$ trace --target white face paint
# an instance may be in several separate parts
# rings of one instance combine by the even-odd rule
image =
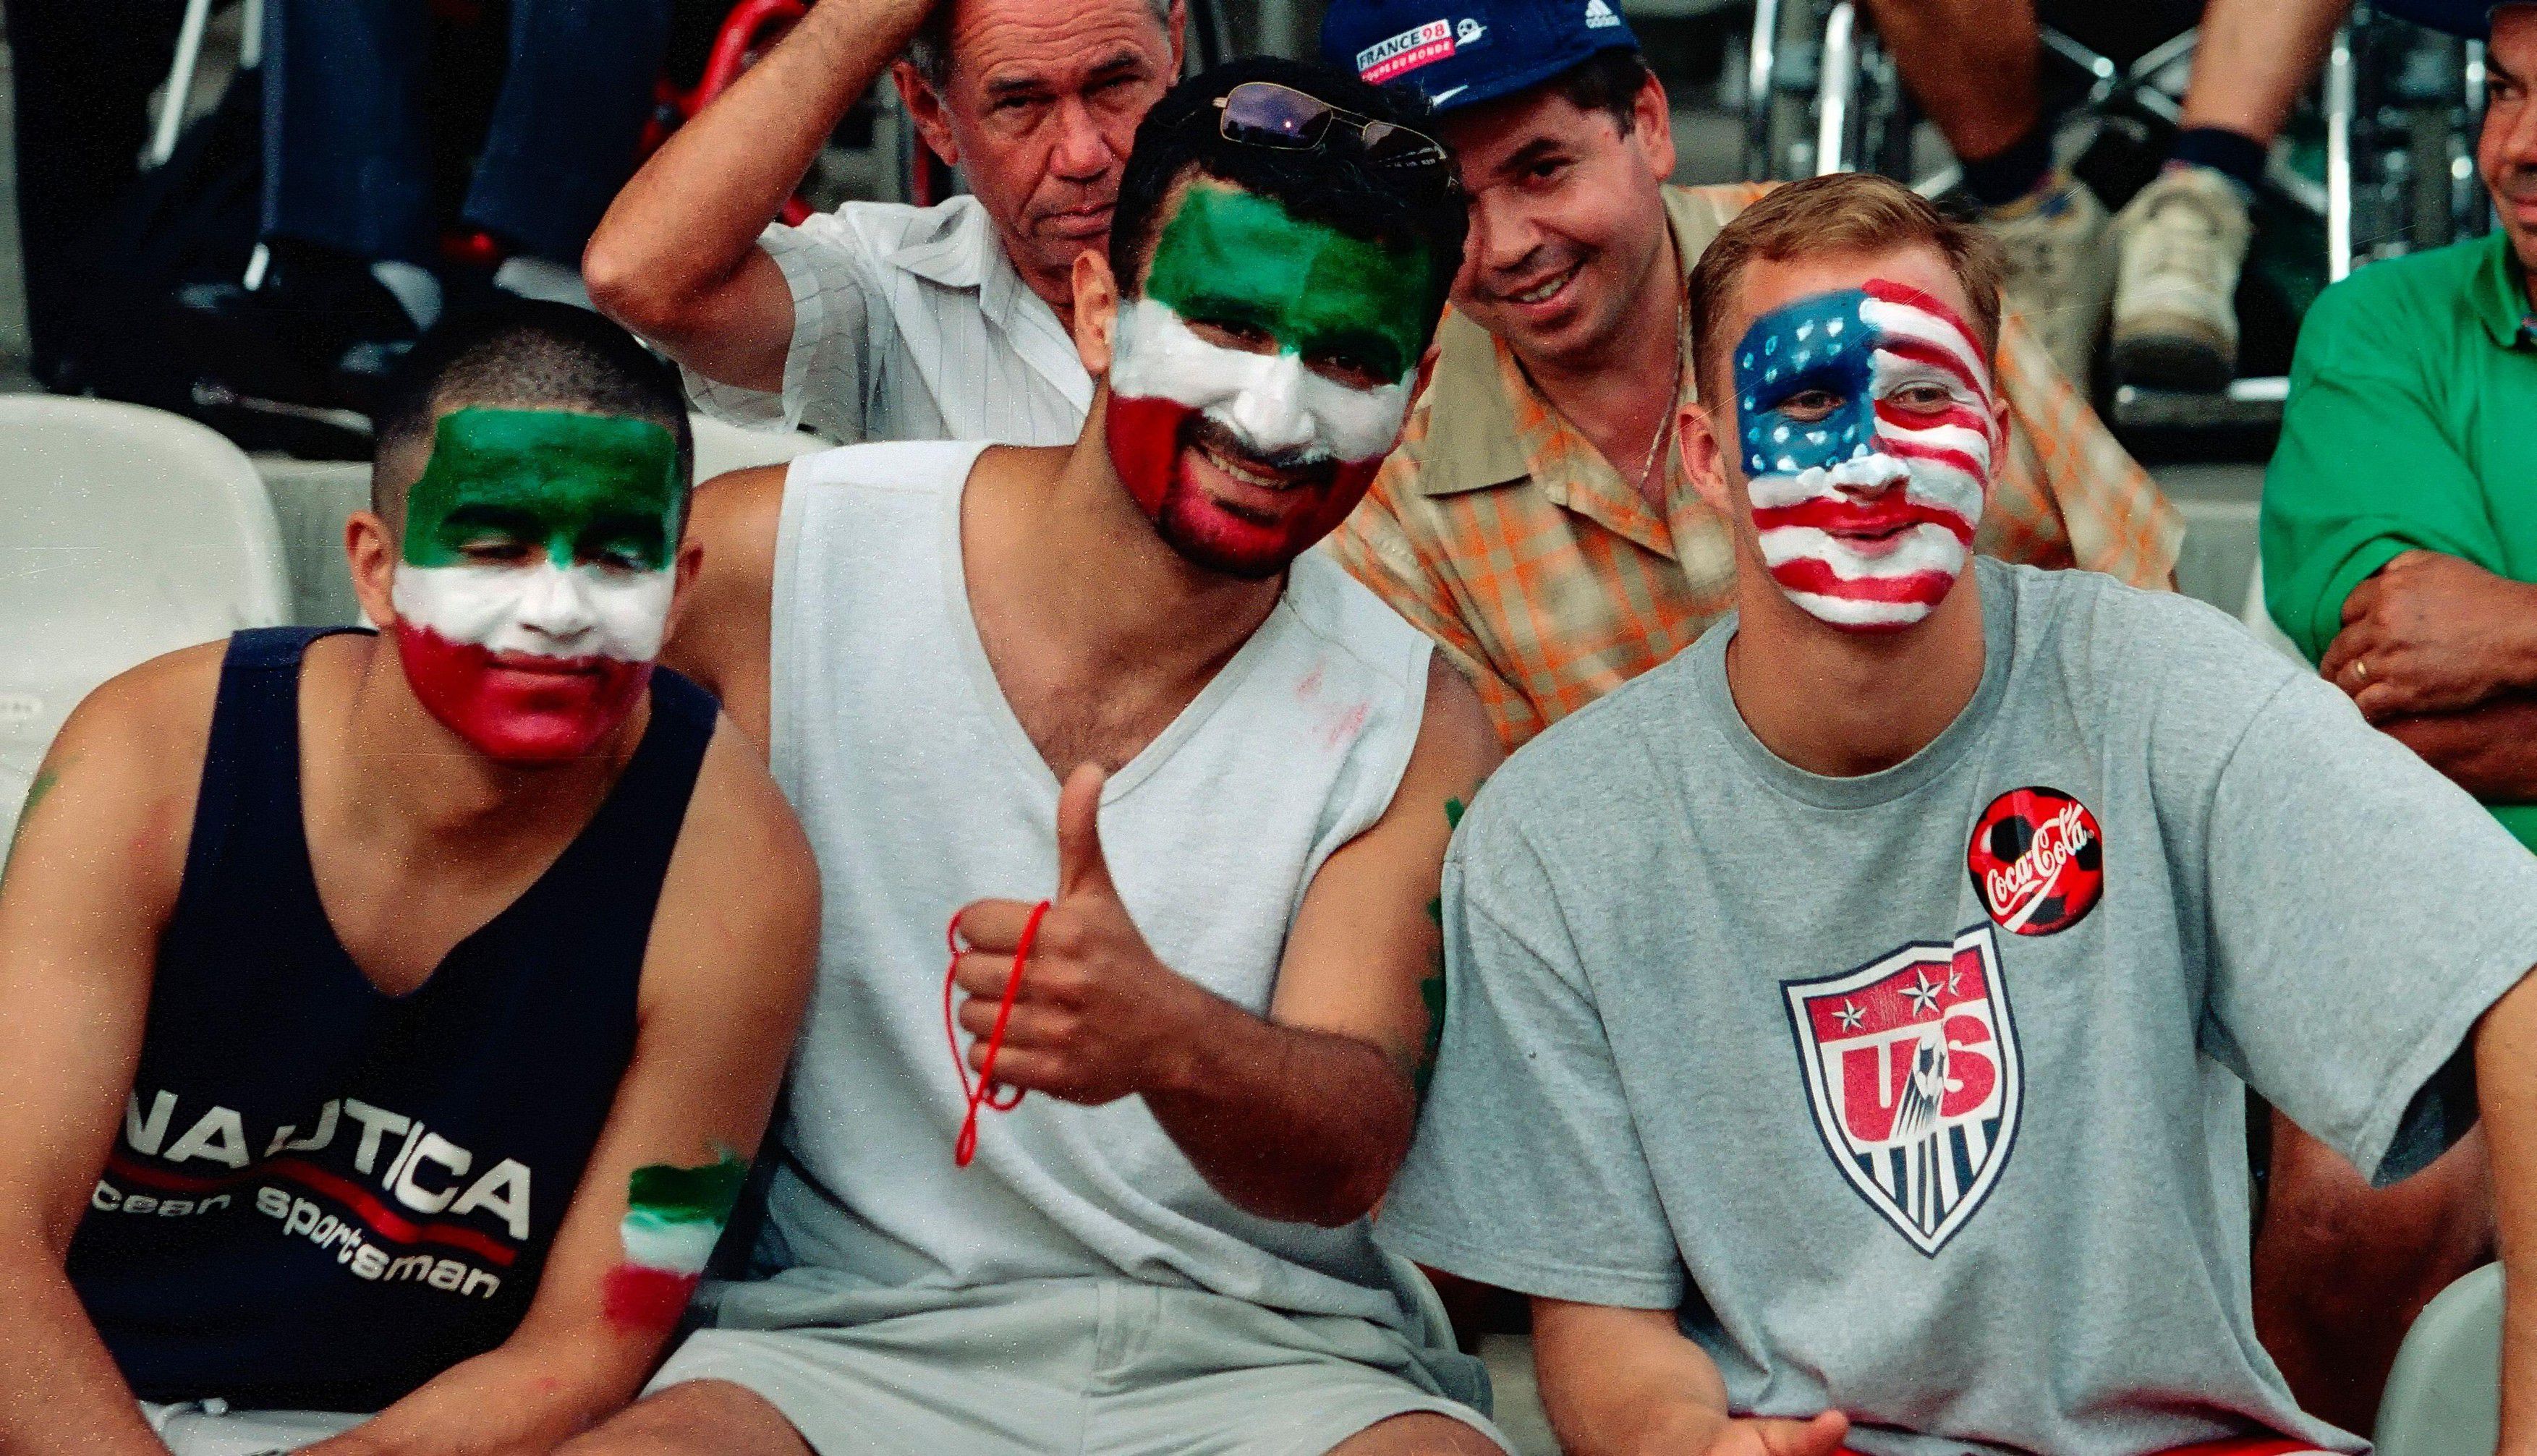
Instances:
[[[517,654],[562,659],[606,658],[647,663],[659,655],[675,585],[674,571],[629,571],[587,564],[557,567],[550,560],[530,565],[461,565],[422,567],[400,562],[395,571],[392,599],[399,617],[453,644],[481,647],[494,654]]]
[[[1300,463],[1327,459],[1356,463],[1387,454],[1397,440],[1409,407],[1412,375],[1372,389],[1357,389],[1313,372],[1292,352],[1257,353],[1225,348],[1198,337],[1171,307],[1148,297],[1122,304],[1114,337],[1114,363],[1109,377],[1113,394],[1127,398],[1166,398],[1195,410],[1232,430],[1247,448],[1264,457],[1296,456]]]

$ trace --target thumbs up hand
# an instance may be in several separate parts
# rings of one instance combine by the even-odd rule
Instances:
[[[1095,1106],[1127,1095],[1176,1086],[1190,1064],[1195,1028],[1212,997],[1160,963],[1130,917],[1111,879],[1096,820],[1106,773],[1086,764],[1067,779],[1057,813],[1058,890],[1029,950],[994,1072],[997,1083]],[[964,948],[954,963],[953,980],[963,993],[956,1019],[972,1039],[965,1055],[972,1070],[983,1070],[992,1032],[1032,904],[987,899],[964,907],[957,921]]]

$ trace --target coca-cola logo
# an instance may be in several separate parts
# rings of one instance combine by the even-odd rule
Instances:
[[[1968,869],[1986,912],[2003,928],[2025,935],[2049,935],[2076,923],[2094,908],[2103,893],[2103,834],[2091,811],[2073,795],[2049,788],[2030,787],[1998,795],[1978,820],[1969,845]]]

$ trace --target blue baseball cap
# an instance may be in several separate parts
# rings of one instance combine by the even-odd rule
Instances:
[[[1549,79],[1606,49],[1639,47],[1620,11],[1621,0],[1332,0],[1319,33],[1322,59],[1377,85],[1407,84],[1441,112],[1458,109],[1514,94]]]

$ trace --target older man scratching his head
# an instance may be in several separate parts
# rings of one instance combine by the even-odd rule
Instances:
[[[1438,340],[1432,379],[1398,451],[1332,547],[1350,570],[1437,641],[1478,687],[1509,748],[1685,648],[1731,604],[1731,526],[1693,491],[1671,436],[1677,406],[1697,395],[1685,361],[1683,280],[1724,224],[1764,192],[1755,185],[1668,187],[1675,161],[1665,97],[1614,5],[1554,0],[1333,0],[1321,34],[1324,58],[1378,84],[1404,84],[1431,98],[1472,203],[1466,262]],[[2179,520],[2030,334],[2014,323],[2001,333],[1995,365],[2011,416],[1993,506],[1974,546],[2011,560],[2102,570],[2140,587],[2166,584],[2182,535]]]
[[[766,59],[674,138],[631,181],[591,240],[584,271],[596,303],[680,360],[697,404],[736,424],[809,428],[840,440],[975,439],[1041,445],[1073,441],[1093,394],[1069,333],[1074,258],[1106,246],[1112,208],[1137,124],[1181,71],[1180,0],[823,0]],[[856,202],[794,227],[771,223],[847,109],[888,69],[926,146],[962,171],[970,193],[929,208]]]

